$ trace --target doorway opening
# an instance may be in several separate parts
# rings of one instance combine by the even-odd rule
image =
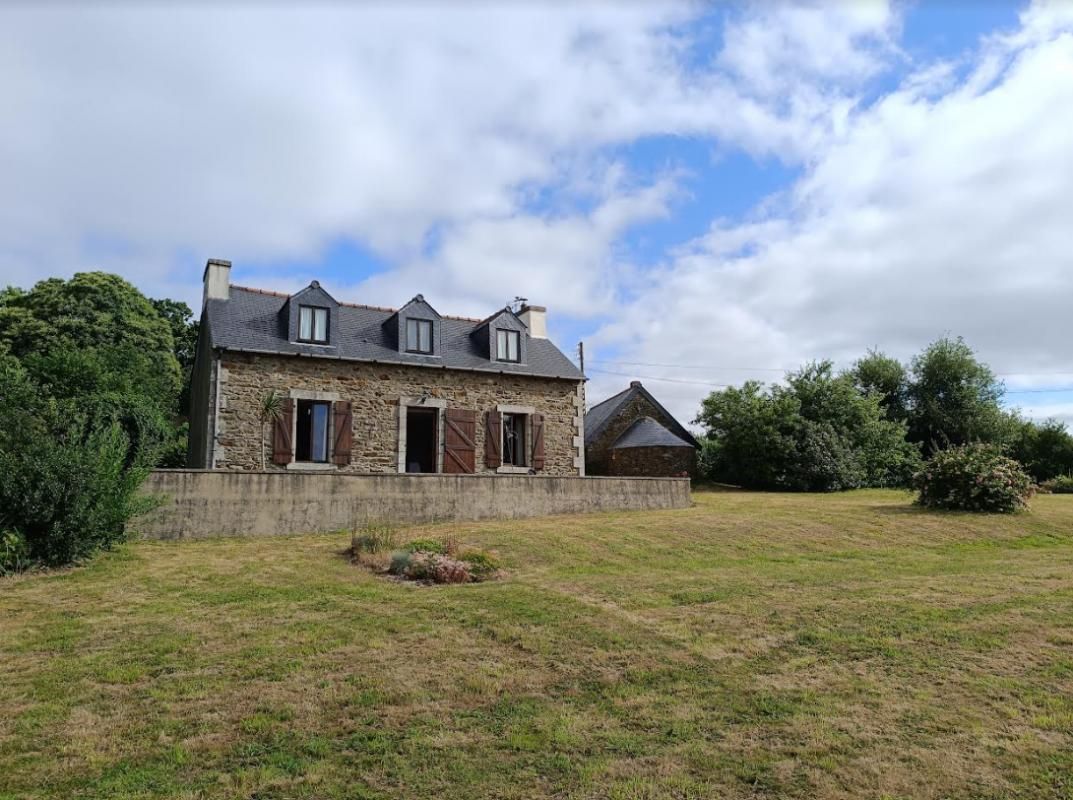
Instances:
[[[437,472],[438,410],[434,408],[423,408],[407,407],[406,412],[406,473],[433,473]]]

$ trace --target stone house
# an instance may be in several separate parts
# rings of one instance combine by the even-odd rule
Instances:
[[[372,473],[517,474],[563,476],[584,476],[584,378],[578,368],[547,338],[545,307],[502,308],[483,320],[442,315],[419,294],[398,310],[337,302],[316,280],[293,296],[230,285],[230,262],[209,260],[204,275],[204,301],[197,352],[191,378],[189,467],[243,472],[264,469]],[[278,413],[262,422],[262,410],[268,397],[278,398]]]
[[[586,413],[584,427],[586,471],[590,475],[643,476],[653,477],[697,474],[698,441],[637,381],[633,381],[627,389],[595,405]]]

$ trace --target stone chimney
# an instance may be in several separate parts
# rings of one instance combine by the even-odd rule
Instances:
[[[533,306],[526,304],[520,310],[518,316],[528,326],[530,337],[547,339],[546,307],[540,306]]]
[[[203,302],[210,299],[229,300],[229,294],[231,261],[217,259],[208,259],[203,276],[204,287]]]

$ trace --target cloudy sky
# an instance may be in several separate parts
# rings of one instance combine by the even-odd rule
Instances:
[[[336,4],[293,11],[284,6],[10,4],[0,7],[0,283],[28,286],[44,277],[97,268],[123,274],[148,294],[200,303],[200,278],[207,257],[231,259],[235,283],[290,291],[317,277],[339,300],[396,306],[422,291],[442,313],[484,315],[519,295],[549,307],[551,335],[568,354],[584,339],[592,402],[639,378],[686,421],[713,386],[779,378],[783,369],[823,357],[845,366],[871,346],[905,359],[943,334],[962,335],[1007,381],[1009,402],[1033,416],[1073,418],[1073,280],[1073,3],[856,2],[790,5],[665,4],[625,1],[615,4]]]

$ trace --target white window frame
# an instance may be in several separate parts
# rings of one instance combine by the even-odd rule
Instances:
[[[341,399],[340,394],[336,392],[328,392],[309,390],[291,390],[287,394],[294,403],[291,425],[291,460],[285,467],[290,470],[301,471],[337,471],[339,466],[333,463],[334,447],[335,402]],[[327,462],[308,462],[296,460],[297,442],[297,427],[298,423],[297,404],[298,400],[329,402],[327,456]]]
[[[496,336],[496,360],[509,363],[520,363],[521,359],[521,336],[519,331],[507,328],[498,328],[495,330]],[[514,342],[515,358],[510,358],[510,344]],[[501,351],[500,345],[501,336],[504,346]],[[502,355],[505,351],[506,355]]]
[[[300,305],[299,310],[298,341],[303,343],[314,344],[327,344],[329,336],[330,314],[328,308],[322,306]],[[319,318],[323,323],[323,338],[317,337],[317,324]],[[306,327],[307,320],[308,324],[309,336],[304,336],[303,331]]]
[[[406,338],[405,352],[422,355],[433,355],[435,348],[433,340],[435,328],[432,320],[417,318],[406,318],[406,330],[405,334]],[[420,336],[423,326],[428,330],[428,350],[420,349]],[[417,338],[416,347],[414,347],[410,337],[410,324],[414,322],[414,328]]]
[[[399,401],[398,430],[397,471],[401,474],[419,475],[423,473],[406,473],[406,451],[407,409],[411,407],[420,408],[432,408],[437,409],[437,436],[436,459],[436,474],[443,474],[445,435],[445,415],[448,404],[446,399],[426,397],[418,397],[400,396]]]
[[[502,414],[522,415],[526,417],[525,430],[525,442],[527,450],[525,457],[527,462],[531,461],[531,455],[533,428],[533,417],[537,412],[535,406],[527,406],[507,404],[500,404],[495,407],[501,418],[498,433],[500,440],[499,452],[501,464],[495,471],[500,474],[511,474],[526,475],[531,474],[533,468],[530,462],[525,466],[510,465],[503,463],[504,451]]]

